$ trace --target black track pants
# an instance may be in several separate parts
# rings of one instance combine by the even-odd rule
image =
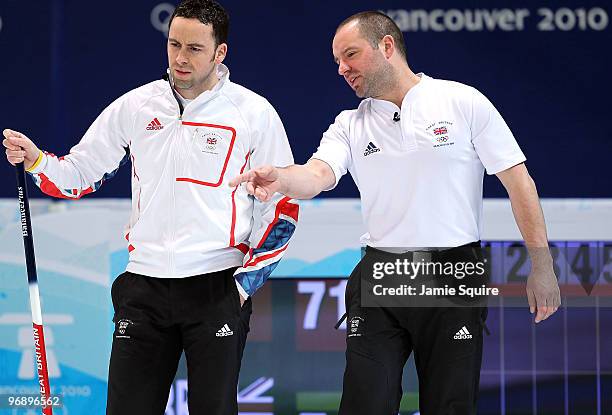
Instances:
[[[140,414],[163,415],[181,354],[185,350],[188,374],[188,407],[191,415],[237,415],[236,391],[241,360],[248,332],[251,309],[251,299],[247,300],[241,309],[233,274],[234,268],[209,274],[185,278],[154,278],[126,272],[118,277],[113,284],[111,292],[115,312],[114,319],[115,325],[109,371],[107,415]]]
[[[475,415],[482,355],[483,329],[488,309],[480,307],[361,307],[360,294],[360,265],[352,273],[346,288],[347,324],[347,345],[343,392],[339,415],[398,415],[402,393],[402,372],[408,358],[414,350],[419,384],[419,407],[421,415]]]

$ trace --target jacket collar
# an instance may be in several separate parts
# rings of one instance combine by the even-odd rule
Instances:
[[[218,64],[216,68],[216,73],[219,80],[215,86],[210,90],[204,91],[194,99],[189,102],[189,107],[199,106],[213,99],[218,96],[223,89],[230,83],[229,76],[229,70],[227,66],[223,64]],[[176,90],[172,90],[172,91],[178,101],[178,93]],[[173,87],[171,84],[171,90]]]

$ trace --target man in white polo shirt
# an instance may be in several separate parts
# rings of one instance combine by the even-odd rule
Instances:
[[[350,17],[339,25],[333,41],[333,53],[340,74],[362,100],[357,110],[342,111],[324,134],[318,150],[306,164],[279,168],[264,166],[238,176],[229,185],[246,182],[247,191],[264,202],[278,192],[297,199],[307,199],[333,187],[348,170],[359,188],[367,232],[361,240],[367,247],[366,254],[349,279],[346,296],[349,327],[347,338],[347,361],[340,415],[398,414],[400,401],[402,368],[413,350],[419,378],[420,412],[424,415],[475,414],[482,352],[482,336],[486,307],[364,307],[358,294],[365,263],[373,257],[392,261],[420,250],[434,252],[433,256],[454,260],[474,253],[473,259],[481,258],[482,192],[484,170],[498,176],[508,192],[515,217],[532,259],[532,269],[526,286],[531,313],[537,312],[535,321],[540,322],[555,312],[560,304],[560,295],[549,252],[544,220],[535,186],[524,165],[525,157],[502,117],[484,95],[470,86],[413,73],[407,63],[403,35],[391,19],[379,12],[363,12]]]

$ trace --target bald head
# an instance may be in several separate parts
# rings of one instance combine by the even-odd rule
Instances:
[[[347,25],[354,22],[358,28],[361,36],[369,42],[374,49],[378,49],[380,41],[387,35],[391,36],[394,40],[396,51],[406,60],[407,56],[404,38],[402,33],[393,20],[383,13],[376,11],[368,11],[355,14],[342,21],[336,30],[336,34],[342,28]]]

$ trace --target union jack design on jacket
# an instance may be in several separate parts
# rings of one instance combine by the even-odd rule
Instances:
[[[267,279],[283,255],[297,224],[299,207],[295,201],[277,194],[270,202],[262,203],[251,197],[243,186],[231,188],[226,183],[232,178],[250,168],[268,164],[281,167],[293,164],[293,158],[282,123],[272,105],[260,95],[229,81],[229,70],[222,64],[217,69],[220,82],[210,91],[206,91],[183,107],[167,81],[155,81],[131,91],[119,98],[104,110],[69,154],[59,158],[50,153],[45,153],[40,163],[29,172],[43,192],[58,198],[76,199],[93,192],[114,175],[120,166],[128,161],[132,163],[132,206],[130,219],[125,231],[129,254],[128,271],[153,277],[180,278],[237,267],[235,274],[238,289],[243,296],[252,295]],[[157,128],[150,128],[153,122]]]

